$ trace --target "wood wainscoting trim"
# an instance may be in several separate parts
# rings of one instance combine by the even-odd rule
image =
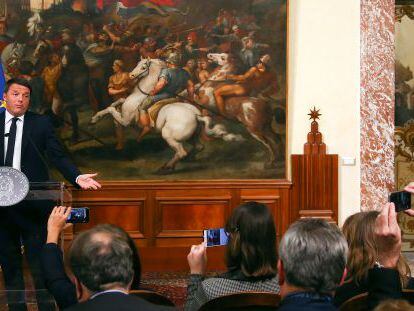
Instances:
[[[73,207],[84,206],[90,207],[91,224],[87,225],[76,225],[72,233],[65,234],[65,248],[69,246],[73,235],[98,223],[106,222],[115,224],[125,229],[133,238],[139,249],[144,271],[172,271],[188,269],[186,256],[192,244],[197,244],[201,242],[203,229],[224,227],[226,221],[232,210],[240,204],[252,200],[266,203],[274,216],[277,228],[277,234],[278,240],[289,225],[290,201],[292,183],[287,180],[189,180],[185,181],[104,181],[102,189],[95,191],[82,191],[72,188],[73,202]],[[222,269],[224,265],[224,248],[218,248],[208,249],[209,269]]]

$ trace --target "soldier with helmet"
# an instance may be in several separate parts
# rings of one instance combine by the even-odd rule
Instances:
[[[235,96],[243,96],[252,95],[253,92],[257,93],[264,89],[268,86],[271,81],[271,74],[269,70],[270,60],[271,60],[270,55],[266,54],[261,57],[256,65],[252,67],[245,73],[241,75],[227,75],[226,79],[235,81],[235,84],[227,84],[217,88],[214,92],[216,103],[218,109],[221,114],[225,115],[225,104],[224,97]]]
[[[189,98],[192,100],[194,95],[194,85],[188,72],[180,67],[181,58],[179,54],[175,53],[171,53],[166,60],[167,68],[162,69],[159,75],[158,80],[153,90],[149,94],[149,95],[140,107],[140,122],[143,128],[137,140],[141,140],[150,130],[150,118],[148,114],[148,109],[157,102],[164,99],[172,98],[185,89],[187,89]]]
[[[144,40],[143,44],[139,51],[141,56],[141,57],[146,58],[150,57],[148,58],[154,59],[158,58],[157,49],[157,44],[156,40],[152,37],[146,37]]]

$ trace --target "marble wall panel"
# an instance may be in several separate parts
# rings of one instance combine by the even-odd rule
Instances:
[[[361,94],[360,105],[361,131],[360,135],[361,185],[361,210],[378,209],[387,200],[388,192],[394,187],[394,144],[393,140],[394,134],[394,0],[361,0],[360,41],[361,45],[361,79],[360,84]]]

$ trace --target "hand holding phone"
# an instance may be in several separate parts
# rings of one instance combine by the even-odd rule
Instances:
[[[411,193],[406,191],[397,191],[399,192],[394,192],[390,193],[389,198],[389,202],[390,202],[394,203],[396,212],[399,212],[407,210],[411,208]]]
[[[212,229],[204,230],[204,241],[206,242],[206,246],[208,247],[219,246],[223,246],[228,244],[228,234],[225,230],[224,228],[218,228],[216,229]]]
[[[88,223],[89,221],[89,208],[87,207],[82,207],[78,208],[72,208],[72,209],[67,219],[67,222],[70,223]]]
[[[71,211],[71,207],[61,206],[55,206],[49,216],[47,227],[47,243],[53,243],[57,244],[61,233],[67,226],[67,219],[70,215]]]
[[[187,257],[187,259],[190,269],[190,273],[193,274],[197,274],[204,275],[206,270],[207,263],[207,259],[206,246],[204,242],[198,245],[192,245],[191,249]]]

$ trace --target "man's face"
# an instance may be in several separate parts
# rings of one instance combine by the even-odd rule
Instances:
[[[8,91],[4,93],[4,98],[6,102],[7,111],[14,116],[17,117],[24,115],[27,110],[28,110],[30,101],[30,91],[27,87],[17,84],[13,84],[9,87]]]

